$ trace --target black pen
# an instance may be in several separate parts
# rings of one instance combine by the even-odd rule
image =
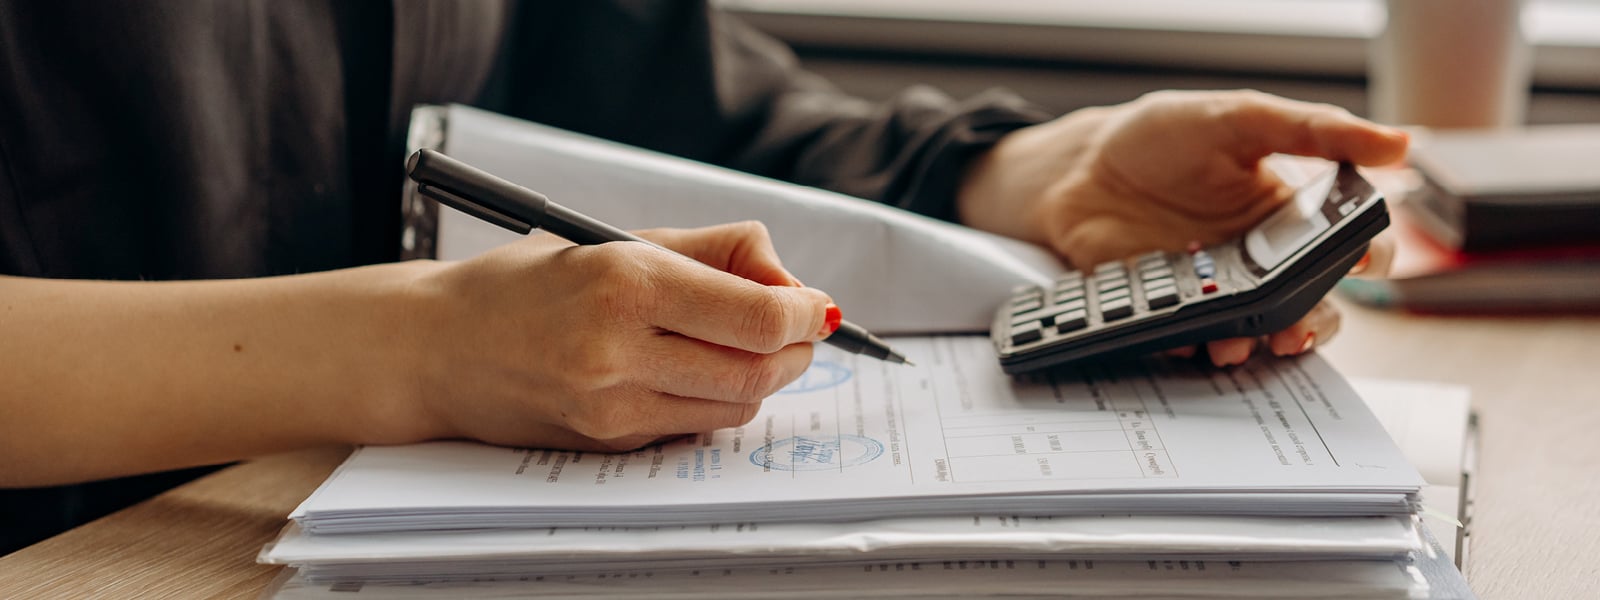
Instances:
[[[421,194],[483,220],[521,234],[528,234],[534,229],[542,229],[579,245],[591,245],[619,241],[631,241],[660,246],[634,235],[579,213],[550,200],[542,194],[517,185],[433,150],[421,149],[408,158],[406,169],[409,177],[417,183]],[[837,330],[824,341],[847,352],[869,356],[894,363],[911,364],[904,355],[892,349],[887,343],[855,324],[843,320]]]

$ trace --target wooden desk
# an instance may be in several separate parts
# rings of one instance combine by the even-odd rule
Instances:
[[[1467,575],[1474,589],[1486,598],[1521,597],[1556,598],[1587,596],[1600,575],[1591,556],[1600,549],[1600,402],[1600,318],[1437,318],[1390,314],[1345,306],[1345,331],[1324,352],[1348,375],[1452,381],[1470,384],[1483,425],[1476,514]],[[286,516],[346,455],[345,449],[327,449],[274,456],[229,468],[140,504],[0,559],[0,598],[139,597],[255,597],[278,569],[254,564],[255,553],[281,528]]]

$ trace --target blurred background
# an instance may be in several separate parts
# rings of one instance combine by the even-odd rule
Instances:
[[[1054,111],[1122,102],[1151,90],[1253,88],[1293,98],[1337,104],[1361,115],[1370,115],[1367,88],[1368,56],[1385,23],[1385,0],[724,0],[723,5],[751,23],[795,46],[806,66],[853,93],[877,100],[916,83],[931,83],[960,98],[993,86],[1005,86]],[[1533,91],[1525,118],[1529,124],[1600,122],[1600,0],[1525,0],[1522,28],[1532,56]],[[1441,0],[1391,0],[1397,2],[1435,2]]]
[[[724,7],[796,47],[805,66],[857,95],[880,100],[918,83],[932,84],[961,99],[998,85],[1056,112],[1125,102],[1153,90],[1252,88],[1296,99],[1329,103],[1384,123],[1415,126],[1408,168],[1366,171],[1390,200],[1395,224],[1389,234],[1399,247],[1393,271],[1384,281],[1342,281],[1339,291],[1360,304],[1429,313],[1600,313],[1600,157],[1600,0],[726,0]]]

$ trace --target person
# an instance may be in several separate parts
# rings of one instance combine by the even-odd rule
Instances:
[[[799,67],[788,49],[697,0],[545,2],[275,2],[182,5],[62,0],[0,3],[0,271],[0,488],[0,548],[15,548],[173,484],[170,476],[127,478],[322,444],[395,444],[453,437],[520,446],[615,450],[750,421],[764,398],[801,373],[827,327],[830,298],[785,272],[759,223],[640,233],[681,255],[626,242],[581,248],[541,235],[459,263],[396,261],[403,139],[410,105],[456,101],[660,151],[864,197],[1052,247],[1076,265],[1235,236],[1286,200],[1290,191],[1258,162],[1277,151],[1381,165],[1402,157],[1406,136],[1336,109],[1247,91],[1154,93],[1122,105],[1081,110],[1056,118],[998,90],[961,102],[920,86],[877,105],[848,97]],[[1337,313],[1324,305],[1264,342],[1276,354],[1302,353],[1337,330]],[[1244,362],[1256,340],[1225,340],[1208,344],[1209,359],[1220,365]]]

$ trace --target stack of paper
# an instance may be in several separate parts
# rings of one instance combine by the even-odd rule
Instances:
[[[281,598],[343,598],[352,593],[419,598],[603,597],[708,598],[1009,597],[1471,597],[1457,573],[1416,524],[1419,477],[1349,385],[1321,359],[1259,360],[1229,371],[1164,360],[1062,370],[1017,380],[1001,373],[986,337],[895,339],[921,367],[889,365],[820,347],[810,372],[765,403],[752,424],[625,454],[597,454],[445,443],[360,450],[293,514],[296,524],[262,552],[262,561],[294,565],[268,594]],[[1039,249],[899,213],[882,206],[664,157],[458,107],[437,110],[448,153],[547,192],[565,204],[624,226],[697,225],[749,217],[767,221],[788,265],[803,278],[847,300],[853,317],[888,331],[982,332],[995,304],[1018,280],[1047,279],[1062,267]],[[458,259],[505,240],[449,212],[440,215],[440,257]],[[805,238],[819,228],[849,232],[849,268]]]
[[[1080,559],[1241,560],[1399,560],[1422,547],[1412,519],[1392,517],[1352,518],[1171,517],[1122,516],[1034,518],[976,516],[827,523],[760,524],[750,523],[641,528],[601,527],[449,532],[311,535],[292,527],[262,553],[266,560],[299,565],[307,577],[316,580],[403,581],[512,577],[543,573],[579,575],[629,570],[696,569],[851,564],[881,560],[936,562],[974,559],[1018,561]]]
[[[361,449],[292,515],[300,523],[262,553],[263,561],[297,565],[316,581],[407,581],[611,573],[623,569],[810,567],[885,561],[1037,560],[1088,559],[1374,561],[1388,564],[1421,548],[1410,500],[1423,482],[1348,385],[1318,357],[1256,362],[1226,371],[1161,360],[1056,371],[1030,380],[1003,375],[984,337],[897,338],[922,367],[890,365],[820,347],[812,371],[767,402],[753,424],[622,455],[497,448],[459,442]]]
[[[1265,598],[1464,599],[1472,596],[1447,562],[1431,557],[1410,565],[1373,561],[1273,562],[1143,561],[959,561],[940,563],[885,563],[862,566],[727,569],[660,572],[623,571],[594,575],[555,574],[514,578],[484,578],[474,581],[418,581],[400,585],[356,581],[313,582],[287,569],[268,592],[277,600],[347,600],[353,597],[476,600],[527,598],[574,600],[645,598],[653,600],[724,600],[906,598],[918,599],[1003,597],[1008,599],[1109,598]]]

